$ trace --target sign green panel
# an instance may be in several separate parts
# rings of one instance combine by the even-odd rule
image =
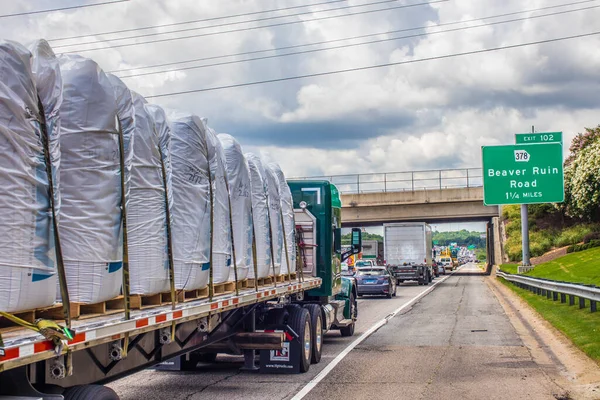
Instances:
[[[564,185],[562,147],[562,143],[548,143],[544,144],[525,144],[501,146],[482,146],[484,205],[527,204],[558,202],[564,202]]]
[[[545,133],[523,133],[515,135],[516,143],[519,144],[525,144],[548,143],[562,143],[562,132],[547,132]]]

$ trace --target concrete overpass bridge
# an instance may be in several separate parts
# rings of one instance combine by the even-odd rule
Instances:
[[[417,171],[391,173],[326,176],[302,178],[308,180],[328,180],[336,185],[341,193],[343,227],[360,227],[381,225],[385,223],[417,221],[430,223],[482,221],[487,223],[488,251],[488,259],[495,263],[502,263],[502,250],[498,218],[500,214],[499,206],[484,206],[483,199],[482,170],[478,168],[461,169]]]

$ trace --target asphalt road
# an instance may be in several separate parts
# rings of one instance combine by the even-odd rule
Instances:
[[[554,399],[561,389],[553,383],[552,374],[557,373],[552,365],[537,365],[523,344],[499,303],[487,286],[482,276],[471,274],[481,272],[476,266],[467,265],[454,275],[437,285],[433,291],[395,317],[355,348],[321,381],[306,395],[305,399],[372,399],[375,393],[377,398],[420,399],[480,398],[499,399]],[[272,375],[240,373],[241,358],[219,357],[216,364],[208,365],[195,372],[170,372],[147,370],[109,384],[123,400],[184,399],[189,400],[212,399],[290,399],[299,392],[360,335],[395,310],[429,288],[408,282],[398,287],[398,296],[392,299],[378,298],[364,298],[359,300],[359,320],[354,338],[342,338],[337,331],[324,337],[323,357],[320,364],[312,365],[308,373],[297,375]]]

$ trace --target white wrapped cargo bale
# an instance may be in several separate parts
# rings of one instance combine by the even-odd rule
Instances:
[[[253,270],[252,244],[253,240],[252,207],[252,200],[250,196],[250,174],[247,162],[243,154],[240,144],[231,136],[227,134],[219,134],[218,137],[222,144],[225,155],[231,202],[232,214],[231,214],[233,229],[233,238],[238,279],[242,280],[248,277],[249,270]]]
[[[268,202],[266,174],[261,161],[259,157],[251,153],[246,153],[245,156],[247,160],[250,173],[251,187],[252,213],[256,253],[256,277],[253,268],[249,272],[249,278],[263,278],[272,273],[272,257],[270,231],[270,224]]]
[[[288,185],[281,167],[276,163],[269,163],[268,168],[274,172],[278,179],[279,187],[279,191],[281,202],[281,210],[283,217],[283,229],[285,237],[284,246],[282,250],[281,269],[281,273],[286,274],[295,272],[296,268],[295,227],[295,221],[293,207],[293,201],[291,191]],[[287,253],[286,250],[285,245],[287,245]]]
[[[60,130],[59,109],[62,99],[62,85],[58,62],[48,44],[42,40],[32,45],[33,59],[31,52],[16,42],[0,40],[0,142],[0,239],[0,253],[2,257],[0,264],[0,311],[15,312],[52,305],[55,299],[57,281],[54,242],[54,234],[49,197],[49,183],[42,143],[48,140],[51,161],[55,178],[60,156],[59,141]],[[47,125],[47,137],[43,137],[40,125],[42,119],[38,105],[38,95],[43,106]],[[53,179],[55,198],[59,196],[58,179]],[[56,201],[57,211],[60,204]]]
[[[98,303],[120,295],[122,282],[121,170],[119,144],[118,113],[122,112],[121,119],[126,120],[127,98],[123,97],[120,105],[116,104],[113,87],[107,76],[94,61],[75,55],[63,55],[59,57],[63,85],[63,102],[60,108],[62,124],[60,142],[62,155],[60,172],[62,205],[60,230],[70,301],[82,303]],[[130,144],[130,130],[123,130],[124,144]],[[126,159],[131,150],[125,148],[124,155]]]
[[[166,224],[166,207],[161,155],[169,155],[168,146],[170,142],[169,131],[163,113],[158,112],[158,124],[146,109],[145,99],[137,93],[132,92],[115,76],[109,74],[109,79],[118,90],[117,94],[119,98],[130,97],[133,102],[129,107],[131,116],[121,123],[124,130],[133,130],[132,162],[131,178],[128,187],[127,219],[130,290],[131,294],[151,295],[169,290],[169,279]],[[130,123],[135,115],[135,124]]]
[[[269,215],[271,230],[271,242],[274,261],[273,271],[275,275],[281,274],[282,253],[284,249],[283,244],[283,229],[281,213],[281,200],[279,192],[279,180],[275,173],[269,167],[264,167],[267,181],[267,189],[269,209]]]
[[[134,142],[134,162],[131,183],[131,194],[128,205],[129,250],[131,289],[131,293],[146,295],[165,292],[170,289],[167,225],[167,198],[169,201],[168,208],[172,214],[173,206],[171,156],[171,133],[165,113],[160,106],[146,103],[142,96],[133,91],[134,105],[136,112],[136,136]]]
[[[210,220],[211,201],[210,197],[209,170],[208,154],[205,124],[198,116],[177,112],[168,113],[172,134],[171,145],[172,177],[173,201],[173,241],[175,284],[177,290],[186,290],[199,289],[205,287],[209,280],[210,258],[210,237],[211,233]]]
[[[229,199],[228,184],[226,174],[226,164],[224,152],[221,143],[212,129],[206,125],[205,120],[206,134],[208,144],[210,165],[213,189],[213,213],[214,211],[212,233],[213,238],[212,245],[212,257],[213,283],[217,284],[226,282],[235,278],[233,271],[231,271],[231,226],[229,206]]]

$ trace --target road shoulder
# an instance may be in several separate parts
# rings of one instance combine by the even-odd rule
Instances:
[[[540,365],[557,366],[561,375],[551,374],[551,368],[547,368],[548,378],[552,380],[574,399],[600,399],[600,366],[588,357],[582,351],[575,347],[571,341],[547,321],[515,293],[498,281],[494,273],[485,281],[502,306],[511,323],[536,362]]]

